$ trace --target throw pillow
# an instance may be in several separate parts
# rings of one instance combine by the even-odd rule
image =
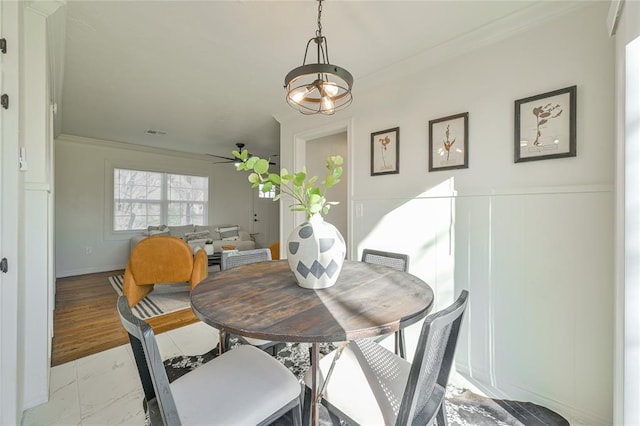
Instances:
[[[223,227],[219,227],[218,230],[222,240],[226,241],[230,241],[239,240],[239,226],[235,225],[233,226]]]
[[[208,230],[205,231],[195,232],[185,234],[185,241],[190,242],[190,241],[199,240],[206,240],[210,239],[210,234]]]
[[[155,235],[166,233],[169,233],[169,229],[168,229],[167,225],[163,225],[153,226],[149,225],[147,229],[146,235],[150,236]]]
[[[174,236],[184,239],[185,235],[185,234],[194,232],[194,225],[190,224],[192,225],[172,226],[168,226],[171,235]]]
[[[209,231],[211,240],[221,240],[221,238],[217,230],[217,226],[213,225],[196,225],[195,228],[195,232],[208,231]]]

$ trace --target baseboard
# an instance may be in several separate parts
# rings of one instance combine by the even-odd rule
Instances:
[[[56,278],[62,278],[81,275],[113,271],[120,270],[124,270],[126,267],[126,265],[116,265],[112,266],[106,266],[92,267],[80,269],[63,271],[56,271]]]
[[[33,397],[28,400],[23,401],[23,415],[26,410],[33,408],[40,405],[48,402],[49,400],[49,396],[48,391],[47,393]]]
[[[607,419],[593,412],[589,412],[560,401],[545,396],[517,386],[505,385],[498,387],[487,385],[490,382],[489,377],[481,377],[477,374],[471,375],[467,366],[456,364],[456,372],[462,376],[473,385],[488,397],[500,399],[526,401],[541,405],[554,411],[566,418],[571,425],[588,425],[592,426],[601,425],[612,425],[612,418]]]

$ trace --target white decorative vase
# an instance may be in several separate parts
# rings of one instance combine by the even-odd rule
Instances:
[[[321,215],[315,214],[311,219],[295,228],[290,234],[287,241],[287,259],[290,267],[298,283],[302,287],[312,289],[321,289],[330,287],[336,283],[345,259],[346,247],[344,240],[337,228],[323,219]]]
[[[213,255],[214,253],[214,248],[213,244],[205,244],[204,248],[207,255]]]

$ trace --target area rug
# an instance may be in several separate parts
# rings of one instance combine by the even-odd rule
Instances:
[[[475,394],[467,389],[463,389],[450,385],[447,389],[446,409],[449,425],[458,426],[568,426],[569,422],[558,414],[544,407],[532,403],[494,399]],[[278,352],[276,358],[301,380],[309,366],[309,344],[287,343]],[[195,356],[178,356],[165,360],[164,364],[169,380],[172,381],[214,358],[218,355],[218,347],[204,354]],[[325,408],[320,407],[320,425],[325,426],[333,425]],[[286,426],[291,424],[291,419],[286,416],[274,422],[271,426]],[[325,355],[335,348],[332,344],[321,345],[320,353]],[[237,345],[237,340],[231,340],[231,347]]]
[[[133,313],[138,317],[145,320],[153,317],[189,308],[190,306],[190,287],[188,282],[182,283],[175,283],[155,285],[153,291],[132,308]],[[123,275],[116,275],[109,277],[109,281],[114,289],[119,295],[123,294]]]

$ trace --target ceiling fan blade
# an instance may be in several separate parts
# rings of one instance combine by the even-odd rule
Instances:
[[[206,154],[206,155],[222,159],[227,161],[216,162],[212,164],[215,164],[236,162],[240,161],[236,158],[235,158],[223,156],[212,154]],[[236,144],[236,145],[238,149],[240,153],[244,147],[244,144]],[[278,164],[276,162],[270,161],[270,157],[269,160],[269,165],[273,165],[274,166]],[[279,155],[280,154],[275,154],[271,156],[274,157],[278,157]],[[248,153],[248,158],[252,157],[252,154]]]
[[[223,156],[221,156],[213,154],[206,154],[206,155],[222,159],[229,160],[229,162],[233,162],[237,160],[234,158]]]

